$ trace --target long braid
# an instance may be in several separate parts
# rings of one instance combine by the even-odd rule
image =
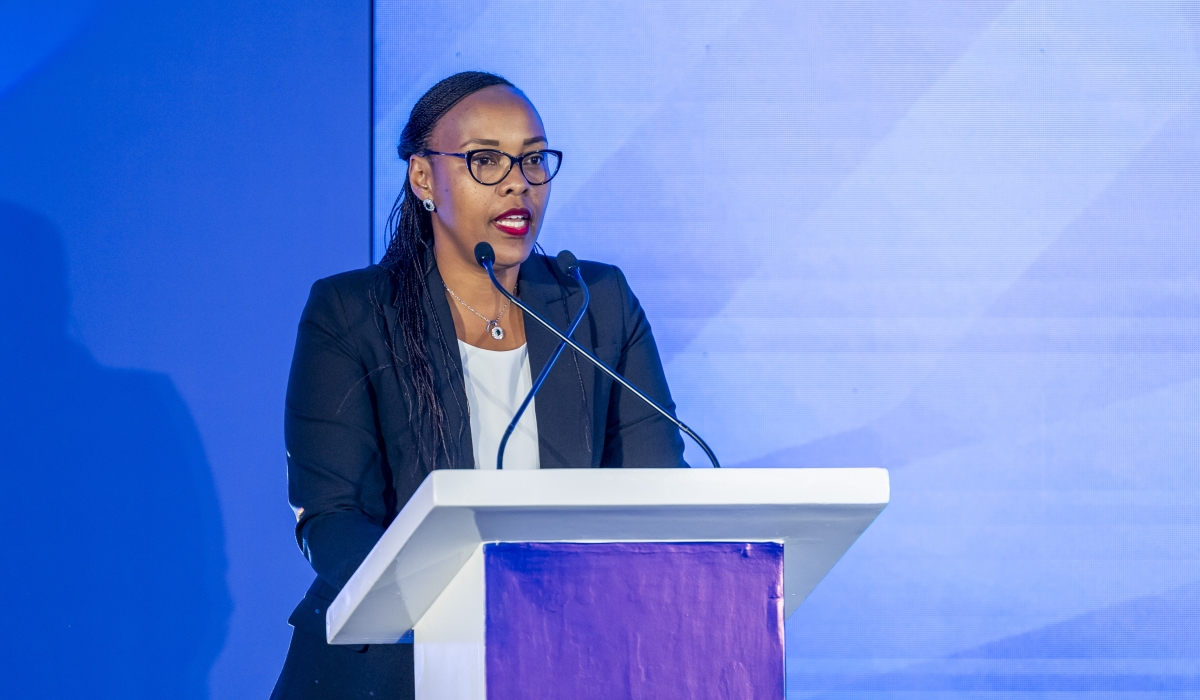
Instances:
[[[432,215],[420,205],[407,180],[389,215],[387,226],[391,236],[387,250],[380,264],[393,283],[396,295],[389,301],[397,310],[397,323],[389,332],[383,323],[380,328],[393,359],[399,362],[398,345],[403,347],[412,388],[412,415],[425,417],[433,442],[426,442],[426,432],[418,427],[418,446],[422,458],[432,469],[439,449],[448,456],[446,412],[439,395],[425,341],[426,325],[422,302],[427,300],[431,308],[435,308],[426,281],[426,253],[433,245]],[[510,82],[499,76],[482,72],[461,72],[438,82],[418,100],[401,135],[398,152],[401,159],[407,161],[415,154],[425,150],[431,133],[442,117],[465,97],[485,88],[498,85],[513,87]],[[434,320],[442,355],[450,352],[445,334],[435,315]],[[375,298],[378,313],[383,313],[382,304]]]

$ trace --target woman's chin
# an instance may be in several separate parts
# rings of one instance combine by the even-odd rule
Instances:
[[[507,234],[503,236],[492,236],[487,239],[492,245],[496,255],[496,266],[501,267],[509,267],[522,264],[530,256],[535,239],[531,233],[523,236],[512,236]]]

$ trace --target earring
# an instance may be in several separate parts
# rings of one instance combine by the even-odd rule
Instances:
[[[427,198],[422,201],[422,205],[428,212],[432,212],[436,211],[436,206],[434,202],[431,198]]]

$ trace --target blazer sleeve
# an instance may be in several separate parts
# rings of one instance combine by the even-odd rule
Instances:
[[[289,499],[297,518],[296,534],[299,545],[320,579],[337,591],[341,589],[384,532],[387,515],[379,435],[375,418],[374,399],[365,365],[354,345],[343,303],[335,286],[325,279],[314,284],[300,322],[287,391],[285,417]]]
[[[646,468],[689,467],[683,458],[684,444],[678,428],[631,392],[614,383],[609,398],[605,443],[601,461],[601,467]],[[675,414],[675,405],[671,397],[662,364],[649,323],[637,297],[633,294],[623,273],[614,267],[623,315],[625,341],[615,370],[670,412]]]

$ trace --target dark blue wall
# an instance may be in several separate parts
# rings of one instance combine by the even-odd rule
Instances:
[[[365,2],[14,2],[0,9],[0,167],[0,498],[5,547],[0,683],[8,697],[84,697],[79,679],[89,678],[89,697],[203,698],[209,675],[214,698],[267,696],[288,644],[286,618],[311,576],[292,539],[292,516],[287,506],[281,411],[296,321],[312,280],[366,263],[368,255],[369,5]]]

